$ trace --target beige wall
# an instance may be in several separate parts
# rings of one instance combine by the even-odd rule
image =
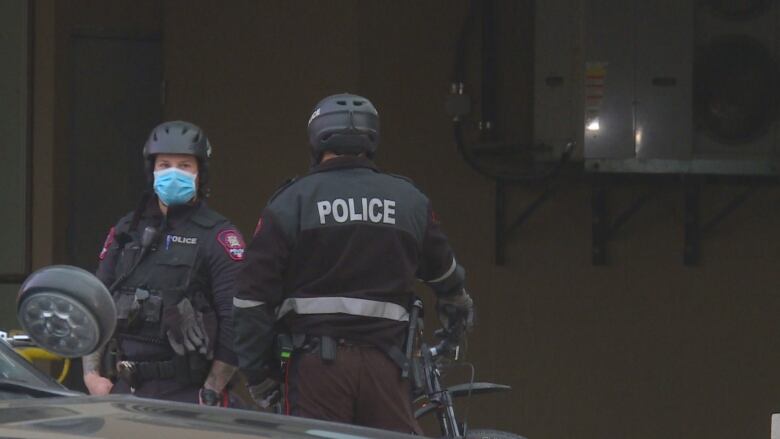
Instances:
[[[459,257],[469,272],[469,285],[479,306],[479,326],[470,342],[468,357],[475,364],[478,379],[509,383],[516,389],[511,394],[473,398],[470,409],[470,424],[513,430],[535,438],[707,438],[769,437],[769,413],[780,410],[780,356],[776,339],[780,298],[776,290],[780,252],[778,189],[765,188],[703,240],[703,263],[694,269],[682,266],[682,197],[678,184],[662,183],[661,194],[630,220],[609,246],[611,265],[597,268],[590,264],[590,198],[588,178],[568,175],[559,194],[530,219],[507,244],[508,264],[498,268],[493,261],[494,185],[471,170],[457,154],[443,105],[450,77],[454,42],[466,1],[297,0],[284,2],[235,1],[221,2],[166,0],[161,9],[167,87],[166,117],[191,119],[206,128],[214,146],[212,204],[249,234],[266,199],[287,176],[305,173],[308,163],[305,123],[313,104],[326,94],[348,90],[370,96],[382,114],[383,134],[378,163],[389,171],[411,176],[433,199]],[[512,138],[526,141],[529,136],[530,88],[528,1],[503,2],[504,18],[518,17],[511,65],[504,65],[505,107],[512,112]],[[98,17],[101,2],[76,2],[81,6],[57,13],[57,20],[75,20],[80,10],[93,12],[92,24],[114,19],[124,26],[123,10],[113,9]],[[711,216],[734,191],[714,185],[703,194],[704,216]],[[538,192],[538,188],[511,188],[510,213],[516,213]],[[615,211],[628,204],[641,188],[621,188],[613,198]],[[141,23],[154,23],[157,2],[143,2]],[[59,105],[55,124],[63,124],[63,107]],[[55,226],[54,237],[65,233]],[[58,22],[58,32],[69,27]]]

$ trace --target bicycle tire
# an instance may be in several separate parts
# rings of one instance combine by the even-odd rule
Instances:
[[[509,432],[502,431],[489,429],[469,429],[466,434],[466,439],[526,439],[525,437]]]

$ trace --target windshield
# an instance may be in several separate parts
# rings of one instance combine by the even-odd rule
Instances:
[[[29,363],[13,351],[13,349],[4,341],[0,341],[0,380],[15,381],[35,386],[44,387],[52,387],[59,390],[63,390],[55,382],[36,369]]]

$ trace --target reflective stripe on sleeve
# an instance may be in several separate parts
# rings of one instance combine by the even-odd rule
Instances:
[[[440,277],[432,280],[426,281],[428,283],[437,283],[442,281],[446,279],[454,273],[457,267],[457,264],[455,258],[453,258],[452,264],[448,271],[445,273]]]
[[[282,304],[277,313],[277,319],[281,319],[285,315],[291,311],[300,314],[346,314],[367,317],[381,318],[399,321],[409,321],[409,314],[406,308],[394,303],[355,298],[337,297],[319,297],[317,298],[288,298]]]
[[[237,308],[250,308],[260,306],[264,304],[264,302],[260,301],[251,300],[235,298],[234,296],[233,301],[233,306]]]

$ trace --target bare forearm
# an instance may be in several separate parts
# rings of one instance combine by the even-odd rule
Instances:
[[[100,375],[101,364],[103,353],[105,348],[101,348],[93,353],[86,356],[82,357],[83,373],[85,375],[92,373],[96,373]]]
[[[213,390],[219,393],[223,390],[232,377],[236,370],[236,367],[230,365],[218,360],[214,360],[210,372],[203,386],[208,389]]]

